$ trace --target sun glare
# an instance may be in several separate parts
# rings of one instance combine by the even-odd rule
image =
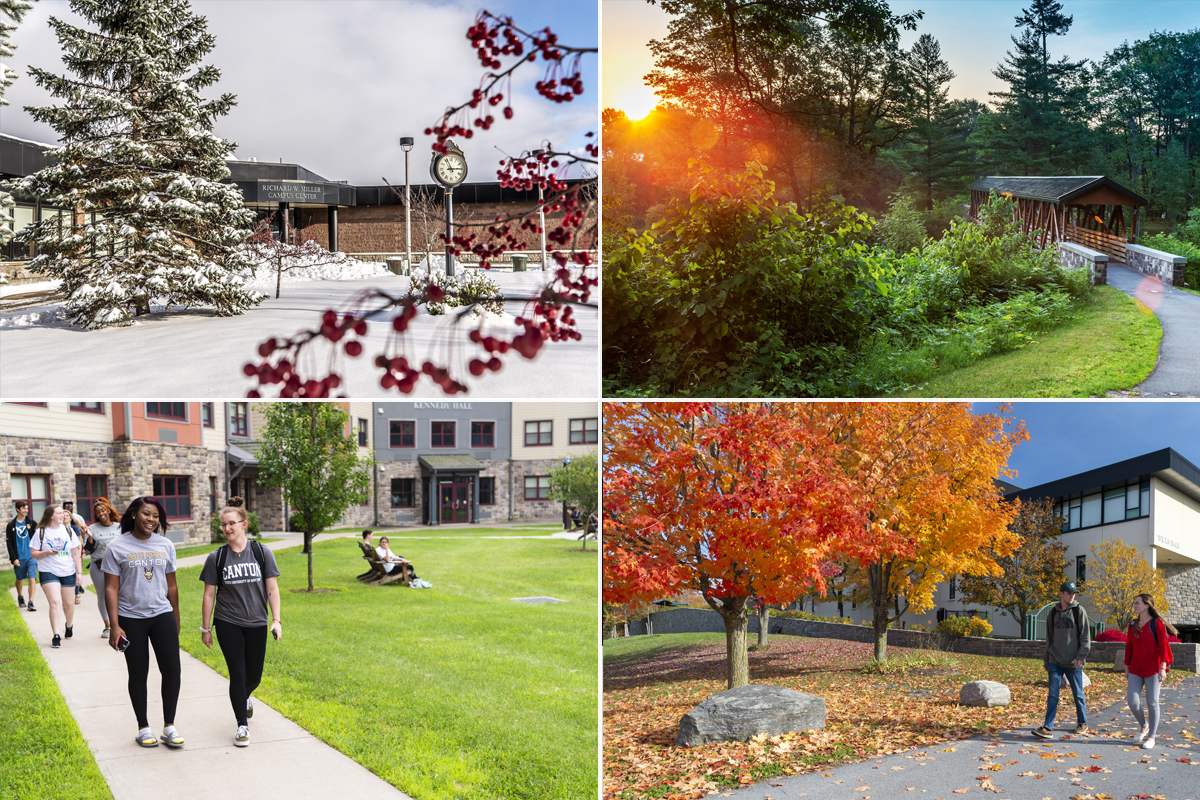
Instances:
[[[650,88],[645,86],[626,92],[618,106],[631,121],[637,121],[646,117],[657,105],[658,99]]]

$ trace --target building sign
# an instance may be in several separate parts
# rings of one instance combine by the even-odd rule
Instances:
[[[423,409],[446,410],[472,410],[472,404],[468,402],[415,402],[413,406],[415,410]]]
[[[1155,540],[1156,544],[1160,544],[1178,551],[1182,552],[1181,544],[1177,541],[1166,537],[1156,532],[1155,535]]]
[[[325,194],[323,185],[318,183],[308,183],[296,181],[276,181],[259,179],[258,184],[258,201],[317,203],[324,203]]]

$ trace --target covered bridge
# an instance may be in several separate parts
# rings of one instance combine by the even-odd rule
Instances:
[[[1020,176],[989,176],[971,184],[970,219],[978,222],[980,209],[992,191],[1017,201],[1016,214],[1023,232],[1041,231],[1038,240],[1041,247],[1062,242],[1072,242],[1107,254],[1115,260],[1126,262],[1126,242],[1137,243],[1140,228],[1139,208],[1147,205],[1147,201],[1109,178],[1101,176],[1024,177]],[[1127,221],[1124,208],[1132,208]]]

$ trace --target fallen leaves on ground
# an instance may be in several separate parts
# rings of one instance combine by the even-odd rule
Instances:
[[[639,800],[677,795],[686,799],[778,776],[826,770],[830,767],[917,748],[929,748],[986,733],[1039,724],[1045,712],[1046,674],[1039,660],[954,654],[959,666],[947,669],[911,670],[904,674],[878,675],[858,671],[872,659],[871,643],[780,636],[772,639],[769,649],[749,653],[751,682],[786,687],[818,695],[826,700],[827,728],[741,742],[715,743],[691,749],[674,746],[680,718],[710,695],[725,690],[725,645],[722,639],[657,650],[640,657],[625,657],[604,667],[604,797],[608,800]],[[1013,697],[1010,706],[990,709],[962,706],[957,703],[960,687],[970,680],[993,680],[1007,684]],[[1125,676],[1099,669],[1089,672],[1088,706],[1102,708],[1125,697]],[[1060,717],[1075,712],[1069,691],[1061,692]],[[889,646],[889,656],[920,652]],[[955,751],[953,747],[937,747],[934,753]],[[1051,760],[1075,754],[1048,754]]]

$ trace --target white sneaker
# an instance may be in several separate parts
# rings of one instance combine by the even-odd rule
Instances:
[[[1155,748],[1155,739],[1152,737],[1147,739],[1141,744],[1141,748],[1147,750]]]
[[[250,735],[248,726],[239,726],[235,735],[234,742],[235,746],[241,747],[245,747],[249,745]]]
[[[1146,739],[1149,731],[1149,725],[1145,725],[1141,727],[1139,732],[1135,738],[1135,742],[1141,742]]]

